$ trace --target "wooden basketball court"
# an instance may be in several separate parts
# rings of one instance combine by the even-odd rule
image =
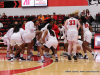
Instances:
[[[78,61],[71,60],[70,62],[67,58],[67,57],[60,56],[60,55],[62,52],[63,51],[58,51],[57,55],[58,53],[59,62],[54,62],[54,57],[55,59],[54,55],[52,59],[48,58],[45,58],[46,62],[44,63],[37,63],[37,61],[41,58],[36,56],[37,55],[37,51],[33,51],[34,55],[32,58],[33,58],[33,61],[24,61],[20,62],[17,60],[13,61],[15,62],[9,62],[7,59],[9,58],[6,58],[6,50],[2,50],[1,48],[0,53],[0,75],[100,75],[100,51],[98,50],[94,50],[99,53],[98,54],[98,55],[96,59],[97,60],[93,60],[93,56],[88,52],[88,55],[89,59],[78,59]],[[26,57],[26,51],[24,57],[25,59]],[[82,53],[83,55],[83,52]]]

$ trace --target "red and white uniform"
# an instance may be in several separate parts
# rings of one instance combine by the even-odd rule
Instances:
[[[5,45],[9,45],[10,44],[10,40],[11,36],[13,33],[14,28],[10,28],[6,34],[5,34],[3,38],[4,44]]]
[[[90,43],[92,38],[92,34],[89,29],[89,25],[86,21],[86,24],[83,23],[83,27],[84,35],[84,41],[88,41],[86,42]]]
[[[68,27],[67,34],[67,40],[70,41],[77,41],[78,39],[78,32],[77,27],[78,23],[77,19],[76,19],[72,17],[69,19],[68,20],[67,29]]]
[[[30,21],[26,23],[25,26],[25,30],[24,35],[25,43],[31,43],[31,41],[35,38],[36,34],[36,29],[33,22],[31,21]]]
[[[16,32],[11,35],[10,42],[11,46],[14,46],[16,44],[19,46],[22,44],[24,39],[23,40],[24,29],[20,28],[18,32]]]
[[[49,39],[46,41],[45,42],[43,45],[48,46],[46,47],[51,48],[53,46],[56,50],[58,43],[58,41],[56,37],[56,33],[55,36],[51,36],[49,30],[48,33],[46,37]]]

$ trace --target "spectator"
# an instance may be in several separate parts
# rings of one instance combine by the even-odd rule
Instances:
[[[99,27],[97,32],[96,30],[96,33],[100,33],[100,29]]]
[[[63,20],[64,18],[63,17],[60,13],[58,16],[58,20],[64,21]]]
[[[53,20],[55,20],[52,15],[51,18]]]
[[[85,10],[82,11],[84,12],[81,12],[80,16],[85,16]]]
[[[1,18],[7,18],[7,17],[4,12],[3,15],[2,14]]]
[[[57,16],[54,12],[53,15],[53,19],[57,20]]]
[[[38,17],[38,21],[39,19],[44,20],[44,15],[43,17],[41,13]]]
[[[23,21],[22,23],[22,27],[25,31],[25,27],[26,21]]]
[[[75,16],[74,14],[74,18],[79,19],[79,15],[78,17],[79,11],[78,10],[74,12]]]
[[[86,16],[89,17],[91,16],[90,12],[87,8],[86,10]]]
[[[45,19],[45,20],[50,19],[50,17],[48,13]]]
[[[0,21],[0,28],[3,28],[3,25]]]
[[[67,21],[65,20],[69,19],[69,15],[67,15],[64,17],[64,21]]]

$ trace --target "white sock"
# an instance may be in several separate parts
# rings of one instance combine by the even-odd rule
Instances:
[[[44,54],[45,56],[46,52],[44,52]]]
[[[44,58],[45,57],[41,56],[41,59],[44,60]]]
[[[20,57],[23,57],[23,54],[21,54]]]
[[[40,54],[40,52],[37,53]]]
[[[57,54],[55,54],[55,57],[57,57]]]
[[[87,53],[83,53],[86,55],[87,55]]]
[[[29,58],[27,59],[30,59],[30,55],[26,56]]]
[[[70,55],[70,52],[68,52],[68,55]]]
[[[13,54],[10,54],[10,57],[13,57]]]
[[[65,53],[66,53],[66,51],[62,52]]]
[[[74,52],[75,57],[76,56],[76,52]]]
[[[7,51],[7,56],[9,53],[9,51]]]
[[[94,54],[93,50],[91,53]]]

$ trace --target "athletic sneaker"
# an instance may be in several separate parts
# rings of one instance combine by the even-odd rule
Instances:
[[[9,60],[8,58],[8,61],[13,61],[13,57],[12,56]]]
[[[19,61],[25,61],[27,60],[22,57],[20,57]]]
[[[88,56],[86,55],[82,58],[84,59],[88,59]]]
[[[67,57],[69,55],[66,53],[62,56]]]
[[[45,63],[45,60],[39,59],[41,60],[36,61],[39,63]]]
[[[28,58],[27,61],[32,61],[32,58]]]
[[[6,56],[6,57],[10,57],[8,53]]]
[[[80,53],[79,52],[79,56],[83,57],[84,56]]]
[[[66,53],[62,53],[62,54],[59,55],[62,56]]]
[[[69,54],[68,56],[68,60],[71,60],[71,56]]]
[[[58,58],[56,56],[55,62],[58,62]]]
[[[93,60],[95,60],[98,54],[96,53],[95,52]]]
[[[80,55],[76,58],[80,59],[83,59],[83,56]]]
[[[40,54],[37,54],[37,57],[40,57]]]
[[[77,56],[73,55],[75,56],[73,56],[74,60],[77,60]]]
[[[52,58],[51,54],[47,54],[48,57],[51,58]]]

